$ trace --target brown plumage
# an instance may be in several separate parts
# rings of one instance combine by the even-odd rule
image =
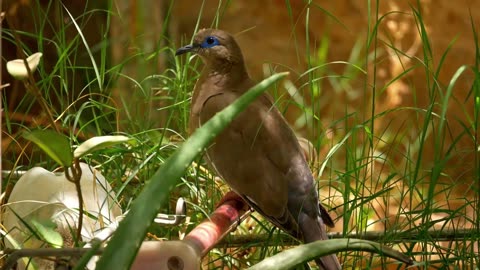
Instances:
[[[215,138],[214,142],[206,151],[208,162],[236,193],[246,200],[255,209],[277,226],[298,239],[308,242],[327,239],[325,224],[333,227],[333,222],[328,213],[319,202],[312,175],[296,137],[281,113],[274,107],[271,97],[266,93],[253,102],[220,134]],[[201,57],[205,65],[194,90],[189,123],[191,133],[255,85],[248,75],[240,48],[232,36],[224,31],[211,29],[202,29],[195,35],[193,43],[177,50],[177,55],[192,51]],[[335,255],[329,255],[316,260],[321,269],[342,269]]]

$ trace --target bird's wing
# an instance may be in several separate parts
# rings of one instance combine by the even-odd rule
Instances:
[[[282,138],[276,138],[290,143],[287,145],[283,145],[283,151],[277,152],[278,147],[271,144],[271,148],[265,150],[270,160],[286,173],[289,184],[289,195],[290,197],[289,206],[292,215],[297,216],[300,210],[315,218],[318,214],[322,218],[322,222],[329,227],[334,227],[334,223],[328,212],[318,200],[319,200],[314,183],[314,179],[297,138],[285,119],[281,113],[274,107],[272,98],[268,95],[262,95],[259,100],[266,108],[269,108],[270,112],[273,116],[268,129],[274,134],[280,134]]]
[[[296,138],[279,112],[273,106],[269,106],[270,102],[268,96],[261,96],[250,105],[215,139],[214,143],[207,151],[208,158],[215,169],[236,192],[247,199],[255,209],[268,218],[276,225],[297,237],[299,236],[297,223],[290,210],[289,202],[291,195],[291,191],[296,189],[299,184],[292,182],[291,178],[296,174],[295,163],[306,164],[299,148]],[[233,92],[222,92],[211,96],[205,100],[200,115],[200,121],[203,123],[237,99],[240,94]]]

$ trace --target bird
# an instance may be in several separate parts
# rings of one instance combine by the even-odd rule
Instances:
[[[274,105],[274,101],[267,92],[257,98],[222,131],[205,151],[206,161],[213,169],[229,186],[237,194],[253,208],[275,225],[292,236],[306,243],[328,239],[325,226],[333,227],[334,223],[328,212],[320,203],[313,177],[296,136],[284,117]],[[195,85],[191,102],[189,125],[189,133],[191,134],[217,113],[231,104],[256,84],[250,77],[240,48],[234,37],[226,31],[215,29],[201,29],[194,36],[192,44],[179,48],[174,55],[178,56],[189,52],[199,56],[204,64],[198,80]],[[325,270],[342,269],[337,257],[333,254],[316,259],[318,267]]]

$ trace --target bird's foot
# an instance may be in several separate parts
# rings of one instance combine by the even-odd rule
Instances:
[[[248,205],[244,199],[234,191],[229,191],[224,195],[220,201],[216,204],[215,208],[217,208],[228,201],[232,200],[241,204]]]
[[[244,199],[234,191],[228,191],[217,204],[216,207],[217,208],[225,204],[235,205],[234,207],[237,209],[243,209],[244,213],[242,216],[239,216],[237,222],[236,227],[239,226],[245,216],[249,214],[253,210],[250,206],[245,199]]]

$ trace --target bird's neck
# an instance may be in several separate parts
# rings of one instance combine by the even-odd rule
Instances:
[[[238,85],[242,83],[246,80],[250,80],[250,77],[243,62],[235,63],[211,64],[204,67],[202,76],[204,79],[209,81],[215,85],[220,86],[234,86]]]

